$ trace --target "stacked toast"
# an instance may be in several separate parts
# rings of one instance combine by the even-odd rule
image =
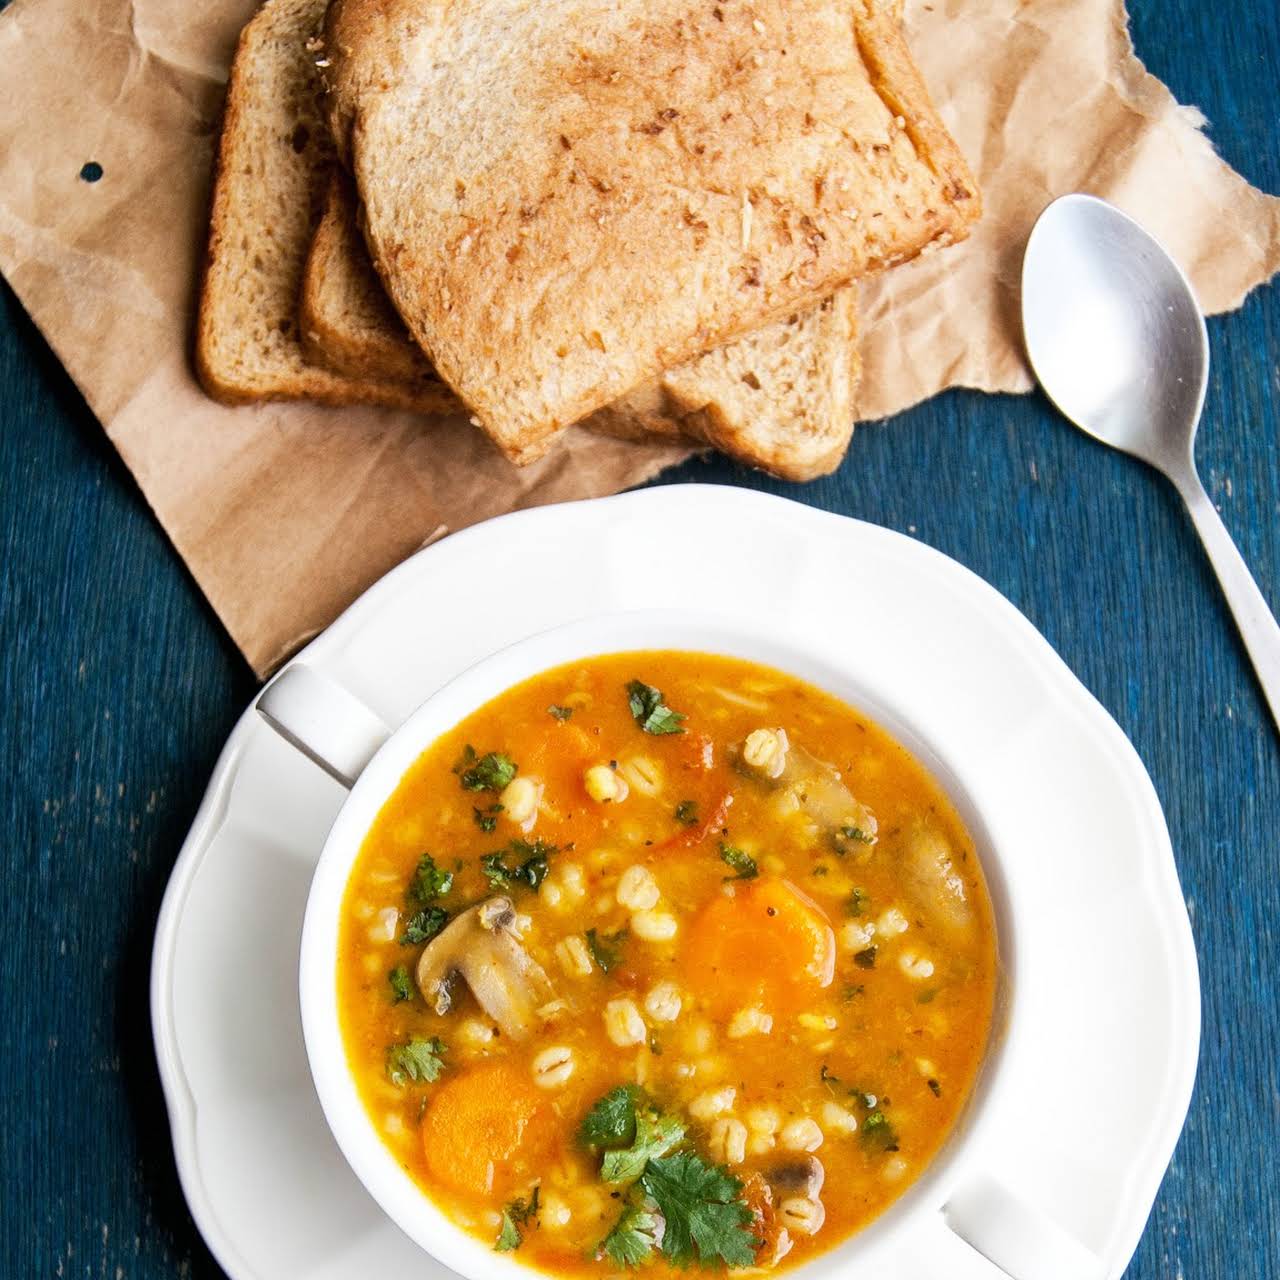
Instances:
[[[536,461],[571,423],[627,438],[660,435],[704,443],[785,478],[805,479],[834,469],[850,441],[857,376],[855,281],[962,238],[981,209],[975,182],[929,100],[886,0],[269,0],[243,30],[231,72],[197,330],[197,369],[209,394],[231,403],[297,398],[406,407],[428,416],[462,412],[516,465]]]

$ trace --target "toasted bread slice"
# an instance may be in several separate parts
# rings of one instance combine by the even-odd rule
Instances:
[[[832,472],[844,457],[854,426],[854,397],[861,370],[857,347],[856,286],[847,286],[817,307],[773,323],[737,341],[715,349],[662,375],[659,382],[686,435],[782,478],[801,481]]]
[[[311,361],[344,374],[411,381],[439,377],[419,347],[414,343],[394,309],[374,271],[358,225],[358,205],[350,180],[336,164],[330,174],[323,212],[311,240],[299,301],[299,320],[304,350]]]
[[[680,366],[584,419],[584,425],[623,438],[670,433],[673,425],[685,438],[711,445],[734,458],[788,480],[805,481],[835,470],[845,454],[854,426],[853,400],[860,373],[857,341],[855,288],[846,286],[817,308],[770,325]]]
[[[755,328],[812,307],[854,278],[962,237],[981,204],[968,169],[930,104],[887,0],[759,0],[692,7],[680,0],[332,0],[325,28],[329,116],[364,203],[367,237],[377,268],[410,332],[497,445],[518,463],[539,458],[557,432],[667,369]]]
[[[820,307],[762,328],[661,375],[586,418],[582,424],[620,438],[681,437],[713,445],[740,460],[788,479],[807,479],[835,468],[847,447],[853,424],[852,396],[857,381],[856,312],[853,288],[846,288]],[[358,227],[358,204],[348,178],[335,173],[309,255],[299,311],[304,344],[310,358],[342,372],[402,378],[420,376],[428,363],[393,309],[374,272]]]
[[[310,398],[334,404],[369,402],[433,413],[457,410],[457,402],[434,373],[409,380],[338,374],[307,362],[298,338],[297,303],[306,256],[333,154],[331,136],[318,108],[318,75],[306,43],[316,39],[325,0],[270,0],[243,30],[232,67],[214,189],[210,239],[197,318],[196,365],[201,382],[212,396],[229,404],[272,399]]]

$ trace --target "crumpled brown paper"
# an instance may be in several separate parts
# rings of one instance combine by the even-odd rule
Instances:
[[[205,234],[211,163],[226,74],[237,33],[252,11],[252,0],[15,0],[0,23],[0,267],[121,451],[180,554],[254,668],[264,675],[395,563],[437,534],[514,508],[617,491],[687,456],[680,446],[626,444],[572,431],[550,457],[523,472],[510,468],[464,420],[429,424],[401,412],[292,405],[224,409],[205,398],[191,376],[190,355],[197,272]],[[931,0],[907,5],[908,33],[936,100],[978,173],[986,198],[986,218],[967,244],[911,264],[863,287],[865,373],[859,416],[882,417],[952,385],[1018,391],[1031,386],[1018,344],[1017,281],[1022,247],[1036,213],[1055,195],[1079,188],[1107,196],[1145,222],[1180,257],[1207,311],[1229,309],[1280,266],[1280,202],[1255,191],[1214,155],[1195,112],[1181,107],[1132,55],[1121,0]],[[80,175],[90,161],[103,169],[97,182]]]
[[[1187,273],[1206,314],[1238,308],[1248,292],[1280,270],[1280,199],[1257,191],[1217,156],[1202,130],[1205,120],[1195,108],[1180,106],[1162,82],[1147,72],[1132,51],[1123,0],[916,0],[905,12],[909,39],[944,121],[968,157],[984,193],[984,217],[967,242],[884,275],[861,288],[864,370],[858,404],[859,418],[878,418],[901,410],[950,385],[1022,393],[1033,386],[1021,345],[1019,282],[1023,249],[1036,217],[1051,199],[1076,189],[1103,196],[1134,216],[1166,246]]]

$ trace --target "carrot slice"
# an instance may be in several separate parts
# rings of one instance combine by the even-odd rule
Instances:
[[[706,905],[692,924],[686,950],[686,979],[691,988],[706,998],[713,1011],[723,1013],[757,1002],[774,1014],[802,1010],[814,992],[830,985],[834,977],[835,939],[831,926],[821,908],[787,880],[766,877],[739,890],[734,897],[718,896]]]
[[[533,1159],[547,1151],[554,1137],[554,1118],[531,1080],[510,1063],[499,1059],[447,1079],[435,1090],[422,1119],[420,1133],[427,1165],[433,1178],[460,1192],[489,1193],[517,1158]]]

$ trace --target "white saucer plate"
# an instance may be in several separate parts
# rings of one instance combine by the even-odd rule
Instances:
[[[874,672],[913,723],[940,727],[962,747],[971,797],[1016,843],[1023,903],[1035,925],[1021,941],[1019,981],[1032,1025],[1011,1069],[1007,1097],[988,1134],[988,1167],[1097,1254],[1112,1278],[1121,1276],[1137,1244],[1189,1105],[1199,1041],[1199,985],[1190,929],[1163,816],[1147,773],[1122,732],[1021,614],[983,581],[936,551],[894,532],[747,490],[689,484],[517,513],[463,531],[416,555],[379,582],[300,655],[395,726],[445,681],[505,644],[575,618],[617,609],[668,608],[763,620]],[[197,1226],[231,1280],[358,1280],[451,1275],[392,1226],[345,1165],[323,1119],[305,1059],[297,995],[298,941],[312,870],[345,791],[286,744],[250,709],[232,732],[172,875],[158,924],[152,968],[152,1022],[180,1178]],[[1001,1274],[936,1218],[866,1280],[993,1280]]]

